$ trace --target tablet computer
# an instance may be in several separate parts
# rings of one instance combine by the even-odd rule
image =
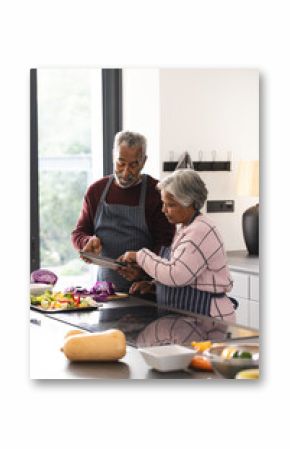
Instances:
[[[125,262],[117,261],[117,260],[101,256],[94,253],[84,251],[80,251],[80,255],[85,258],[89,260],[93,263],[100,266],[108,268],[114,269],[118,268],[122,266],[126,266],[128,264]]]

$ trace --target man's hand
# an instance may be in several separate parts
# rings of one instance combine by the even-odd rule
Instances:
[[[102,249],[102,247],[101,242],[99,238],[95,236],[92,236],[88,241],[86,244],[82,249],[82,250],[87,252],[91,252],[97,255],[99,255]],[[84,261],[88,263],[92,263],[90,260],[85,258],[86,257],[81,256],[81,257]]]

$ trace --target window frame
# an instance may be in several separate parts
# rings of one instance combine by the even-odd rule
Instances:
[[[103,172],[104,176],[111,174],[113,170],[113,153],[112,153],[114,138],[115,134],[122,129],[123,114],[122,113],[122,69],[102,69],[102,82],[103,104]]]

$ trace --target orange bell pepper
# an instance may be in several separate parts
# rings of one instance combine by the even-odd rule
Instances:
[[[193,357],[193,358],[190,365],[191,367],[199,370],[208,371],[213,371],[213,369],[210,361],[204,356],[200,355],[197,355]]]
[[[191,342],[191,346],[195,349],[200,352],[202,352],[207,349],[211,347],[212,346],[212,342],[209,340],[207,341],[193,341]]]

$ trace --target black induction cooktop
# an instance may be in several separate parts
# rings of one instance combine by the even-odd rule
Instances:
[[[52,315],[46,315],[52,318],[70,324],[90,332],[101,331],[114,328],[122,330],[126,336],[127,344],[136,347],[143,347],[157,345],[176,344],[189,345],[193,341],[201,341],[205,340],[218,341],[224,341],[234,339],[256,338],[260,335],[256,330],[228,323],[224,321],[214,319],[204,316],[162,307],[156,305],[155,303],[148,301],[148,304],[140,305],[116,305],[102,308],[97,311],[87,312],[63,313]]]

